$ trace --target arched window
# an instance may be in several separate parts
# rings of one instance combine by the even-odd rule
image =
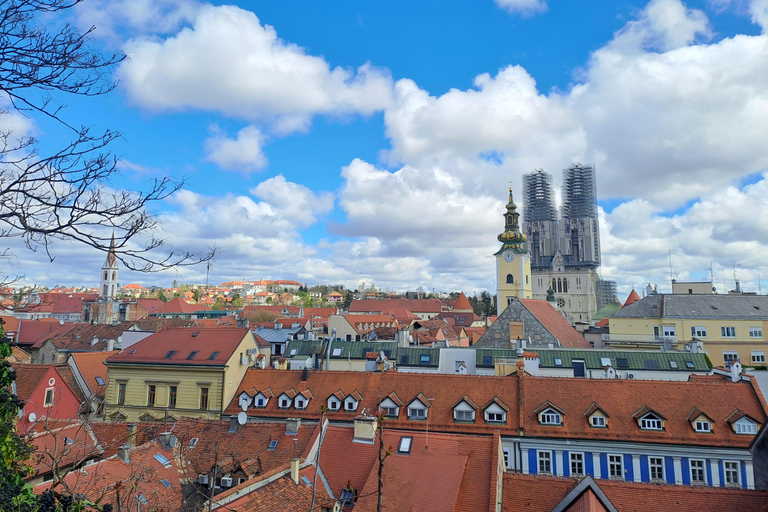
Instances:
[[[557,291],[558,293],[562,293],[562,282],[561,278],[557,278]]]
[[[512,274],[508,274],[506,280],[507,284],[513,284],[514,282],[514,277]]]
[[[568,289],[567,278],[563,278],[563,292],[566,293],[568,292]]]
[[[116,280],[116,272],[113,272],[112,275],[112,280]]]
[[[104,272],[104,280],[107,280],[108,278],[108,273],[106,272]]]

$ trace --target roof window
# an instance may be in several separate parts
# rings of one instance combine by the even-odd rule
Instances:
[[[617,358],[617,364],[619,368],[629,368],[629,363],[627,358]]]
[[[129,354],[130,356],[130,354],[134,354],[136,351],[136,349],[134,349],[130,351]]]
[[[102,377],[98,376],[96,376],[95,379],[98,385],[100,386],[104,385],[104,381]]]
[[[199,439],[197,438],[192,438],[190,441],[188,448],[194,448],[198,442]]]
[[[691,361],[685,361],[686,368],[690,369],[694,369],[694,363]]]
[[[186,359],[188,360],[192,360],[198,353],[198,351],[192,351],[187,357]]]
[[[171,359],[174,354],[175,356],[176,351],[175,350],[171,350],[166,354],[165,359]]]
[[[430,354],[422,354],[420,357],[420,364],[430,364],[430,360],[431,358]]]
[[[209,356],[208,360],[215,360],[218,356],[220,353],[219,351],[215,351]]]
[[[492,363],[492,357],[490,356],[484,356],[484,365],[491,365]]]
[[[342,349],[340,348],[334,348],[332,354],[334,356],[340,356],[342,352]]]
[[[678,367],[678,365],[676,361],[671,360],[670,359],[669,364],[672,369],[677,369]]]
[[[563,366],[562,358],[555,358],[555,365],[558,366]]]
[[[603,367],[607,366],[611,366],[611,361],[610,357],[602,357],[600,358],[601,362],[601,366]]]
[[[711,307],[713,310],[717,310],[718,309],[717,306],[713,305],[711,305]]]
[[[169,460],[161,454],[156,454],[154,457],[157,461],[165,467],[167,468],[171,465]]]
[[[172,486],[169,480],[165,479],[163,479],[159,482],[161,483],[168,489],[170,489]]]
[[[400,364],[403,365],[407,365],[409,362],[409,356],[408,354],[404,354],[400,356]]]
[[[275,451],[278,444],[278,440],[271,440],[269,444],[268,450],[271,451]]]
[[[653,370],[658,369],[660,369],[660,365],[658,360],[652,359],[645,359],[644,362],[645,369]]]
[[[410,454],[412,445],[413,437],[407,436],[403,436],[400,440],[397,452],[399,454]]]

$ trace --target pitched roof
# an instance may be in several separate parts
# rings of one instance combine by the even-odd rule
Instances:
[[[601,479],[594,482],[618,511],[631,510],[637,512],[654,512],[671,509],[707,512],[716,512],[733,509],[735,503],[740,511],[765,511],[768,500],[768,491],[752,491],[737,489],[627,482]],[[536,512],[549,512],[555,509],[572,489],[579,484],[580,480],[569,478],[546,477],[509,473],[504,473],[504,481],[503,512],[511,512],[521,510]],[[606,510],[597,508],[588,510]]]
[[[637,293],[634,288],[631,291],[622,307],[622,308],[627,306],[639,300],[640,300],[640,296]]]
[[[380,313],[396,309],[404,309],[416,313],[432,313],[437,314],[441,312],[442,308],[442,304],[439,299],[369,299],[367,300],[355,300],[351,302],[349,309],[349,313]]]
[[[46,341],[51,341],[58,350],[74,351],[103,351],[107,349],[109,344],[109,340],[115,341],[133,324],[129,322],[124,322],[116,325],[108,324],[72,323],[63,324],[63,326],[69,326],[69,328],[58,332],[53,335],[41,337],[35,343],[32,347],[39,348]]]
[[[158,308],[155,312],[159,314],[166,314],[177,313],[188,314],[200,311],[210,311],[210,308],[204,305],[196,304],[197,305],[189,304],[178,297],[175,297],[162,306]]]
[[[192,328],[168,328],[151,335],[123,350],[107,359],[106,364],[156,364],[222,366],[226,364],[229,359],[245,337],[250,337],[250,331],[245,328],[236,328],[222,327],[220,328],[199,330]],[[188,358],[192,352],[198,352],[192,359]],[[219,352],[215,357],[211,358],[215,352]],[[254,341],[253,348],[257,347]],[[173,350],[175,353],[168,356]]]
[[[58,422],[33,435],[31,441],[35,448],[32,458],[33,469],[36,475],[48,473],[52,471],[54,460],[61,468],[70,466],[88,459],[93,459],[99,456],[103,451],[98,445],[87,424],[80,422],[62,423]]]
[[[289,473],[271,482],[219,507],[214,504],[213,510],[231,510],[241,512],[271,512],[279,510],[288,510],[288,503],[291,510],[308,510],[312,502],[312,484],[315,480],[315,466],[308,466],[299,471],[299,484],[293,482]],[[330,498],[321,478],[317,478],[317,490],[315,494],[315,509],[325,508],[332,509],[335,501]]]
[[[34,365],[30,364],[18,365],[11,365],[16,373],[16,393],[19,399],[24,401],[28,399],[43,378],[54,365]]]
[[[460,312],[464,311],[469,312],[473,312],[473,309],[465,294],[462,291],[453,306],[452,311],[456,312]]]
[[[590,348],[589,344],[548,301],[544,300],[528,299],[519,300],[562,344],[566,348]]]
[[[107,368],[103,363],[108,358],[120,352],[114,351],[109,352],[104,351],[100,352],[92,352],[72,353],[72,357],[77,369],[88,387],[87,391],[98,396],[103,396],[106,390],[107,376]],[[101,378],[101,385],[97,378]]]
[[[768,295],[736,295],[714,294],[703,295],[673,294],[652,294],[632,303],[615,313],[614,318],[675,318],[716,319],[768,320]]]
[[[16,340],[18,344],[25,346],[33,345],[39,338],[68,330],[72,324],[62,324],[58,319],[50,318],[35,320],[19,320],[19,328]]]
[[[39,295],[41,303],[31,304],[19,309],[20,311],[40,313],[62,314],[77,313],[81,313],[83,308],[83,302],[92,301],[98,298],[98,294],[91,294],[75,293],[71,294],[57,293],[42,293]]]

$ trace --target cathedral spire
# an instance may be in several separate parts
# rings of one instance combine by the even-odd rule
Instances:
[[[505,231],[496,238],[503,244],[497,254],[499,254],[503,251],[508,250],[520,254],[527,253],[527,236],[521,233],[519,229],[519,214],[513,198],[513,190],[510,182],[509,195],[509,201],[506,207],[507,212],[504,214],[505,222]]]

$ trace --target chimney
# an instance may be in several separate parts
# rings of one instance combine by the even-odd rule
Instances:
[[[354,437],[353,442],[372,444],[375,440],[378,426],[376,418],[371,416],[361,415],[354,418]]]
[[[299,469],[300,463],[299,459],[295,458],[294,457],[291,461],[291,478],[294,483],[295,484],[299,484]]]
[[[732,382],[739,382],[741,379],[740,373],[741,375],[742,365],[738,360],[731,361],[731,378]]]
[[[136,424],[129,424],[125,427],[127,427],[127,435],[126,439],[125,446],[129,448],[135,446],[136,442]]]
[[[159,435],[159,442],[163,449],[168,450],[174,448],[176,441],[176,437],[170,432],[164,432]]]
[[[122,460],[127,463],[130,463],[130,447],[125,445],[122,445],[118,450],[118,457]]]
[[[301,418],[286,418],[286,428],[285,435],[297,435],[299,431],[301,424]]]

